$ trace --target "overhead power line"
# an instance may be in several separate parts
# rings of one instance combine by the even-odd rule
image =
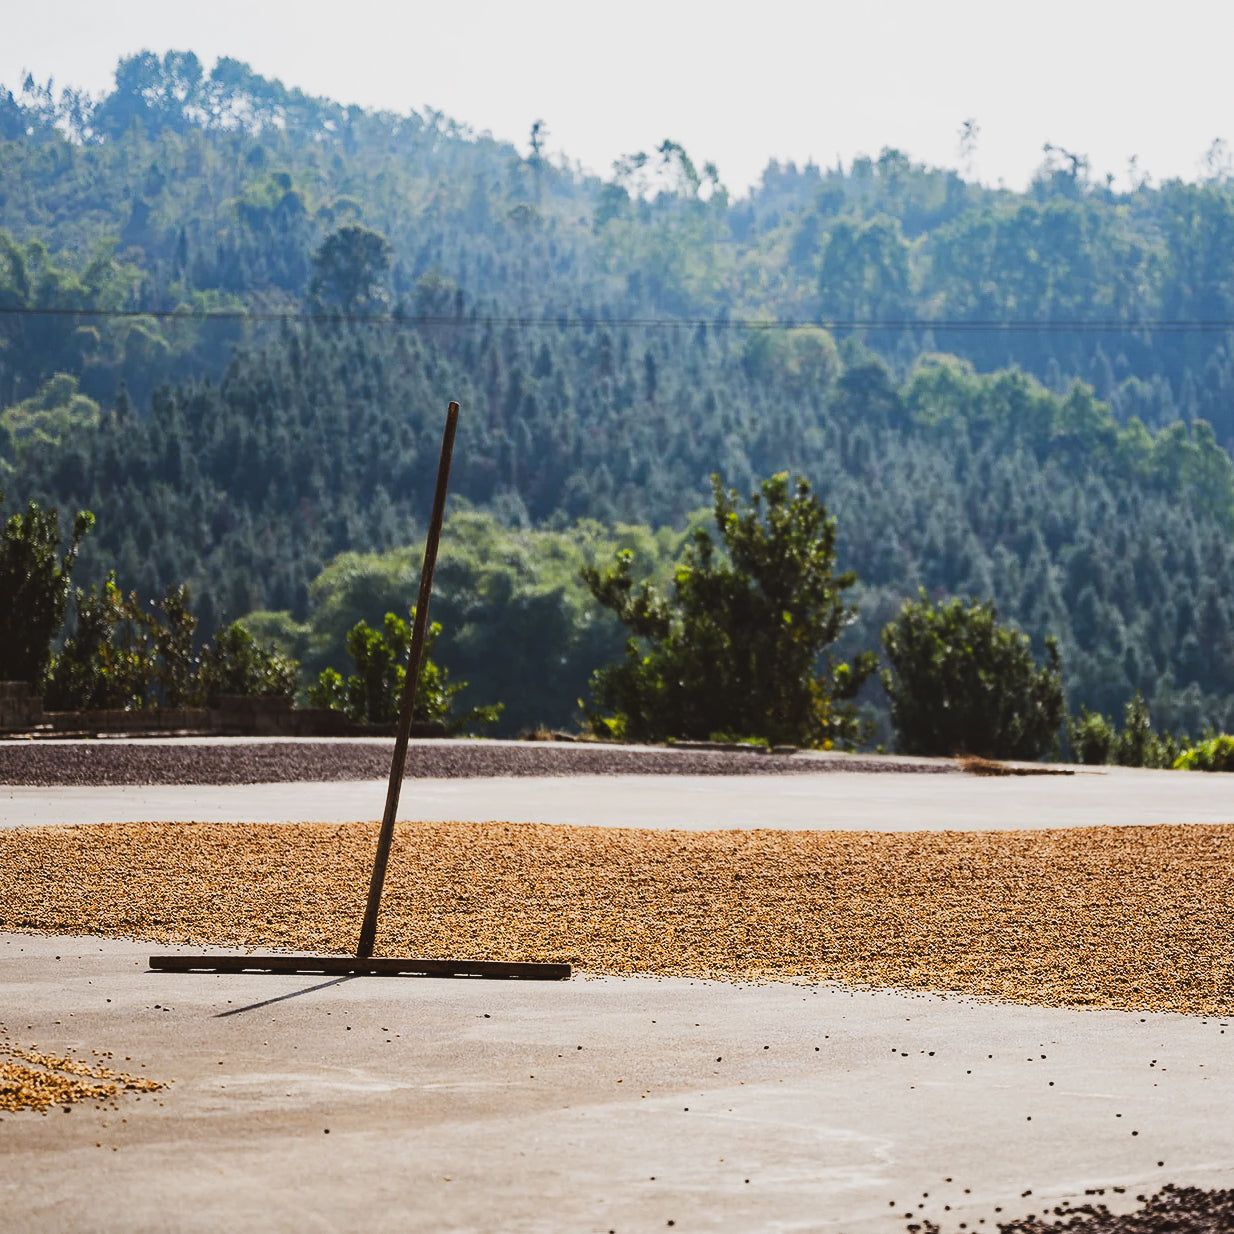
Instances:
[[[789,318],[773,319],[692,318],[490,315],[349,314],[250,310],[121,309],[0,306],[0,317],[86,318],[93,319],[149,319],[193,322],[343,324],[471,328],[564,329],[626,328],[649,329],[699,329],[748,331],[787,330],[816,325],[831,330],[856,330],[889,332],[1006,333],[1222,333],[1234,331],[1234,318],[1206,319],[1147,318],[1132,320],[1104,319],[1057,320],[896,318],[892,319]]]

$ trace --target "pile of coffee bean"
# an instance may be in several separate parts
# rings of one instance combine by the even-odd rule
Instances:
[[[1033,1004],[1223,1015],[1234,1013],[1234,824],[1104,827],[996,832],[657,831],[527,823],[401,823],[395,837],[379,924],[379,954],[446,958],[567,961],[586,973],[710,978],[737,981],[794,980],[965,994]],[[145,823],[0,830],[0,929],[40,933],[101,934],[176,943],[348,953],[354,950],[368,887],[378,825]]]

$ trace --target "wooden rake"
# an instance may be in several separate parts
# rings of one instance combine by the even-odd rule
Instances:
[[[430,599],[460,405],[452,401],[448,406],[436,486],[398,720],[384,815],[379,834],[367,903],[355,956],[243,955],[153,955],[149,961],[151,970],[189,972],[469,977],[532,980],[566,980],[572,975],[569,963],[549,963],[374,957],[378,915],[403,780],[417,687],[427,630]]]

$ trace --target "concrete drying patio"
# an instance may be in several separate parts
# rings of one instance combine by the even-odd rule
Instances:
[[[118,1110],[8,1114],[0,1124],[0,1197],[6,1231],[264,1231],[663,1230],[905,1230],[907,1213],[970,1229],[1105,1188],[1104,1202],[1126,1208],[1167,1181],[1228,1188],[1234,1181],[1234,1023],[1187,1017],[1046,1009],[778,984],[756,987],[674,980],[575,980],[564,984],[153,974],[144,970],[148,947],[108,939],[42,939],[0,935],[0,1003],[10,1035],[49,1048],[108,1049],[150,1078],[176,1081],[168,1092],[120,1100]]]
[[[1234,786],[1222,775],[1116,768],[1084,769],[1071,776],[995,777],[854,772],[785,776],[658,775],[415,779],[409,770],[400,801],[399,819],[534,822],[689,829],[744,828],[876,830],[1013,829],[1111,824],[1204,823],[1234,821]],[[124,786],[33,788],[0,785],[0,826],[171,820],[247,822],[352,821],[380,819],[385,800],[384,780],[211,786]]]
[[[147,956],[170,948],[116,939],[0,935],[0,1022],[10,1042],[54,1053],[112,1051],[117,1067],[175,1083],[167,1092],[119,1098],[119,1109],[7,1113],[0,1122],[0,1226],[10,1231],[512,1231],[773,1230],[899,1231],[926,1218],[966,1232],[1102,1190],[1101,1202],[1127,1210],[1166,1183],[1234,1187],[1234,1019],[987,1004],[968,999],[791,985],[578,977],[563,984],[149,973]],[[402,817],[697,828],[751,827],[919,830],[1232,821],[1234,805],[1225,777],[1109,769],[1070,777],[1013,778],[865,773],[753,777],[623,776],[407,781]],[[255,821],[375,819],[385,784],[358,781],[314,784],[0,790],[0,818],[9,825],[161,819]]]

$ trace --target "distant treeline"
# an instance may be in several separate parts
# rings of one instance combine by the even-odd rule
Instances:
[[[674,528],[706,501],[711,471],[744,492],[779,469],[804,473],[838,519],[840,567],[858,570],[862,612],[843,649],[874,648],[878,630],[916,590],[991,598],[1041,646],[1049,632],[1059,636],[1070,702],[1114,714],[1140,689],[1157,724],[1192,732],[1234,726],[1230,450],[1234,427],[1234,186],[1217,156],[1204,183],[1115,187],[1090,180],[1083,158],[1051,151],[1027,193],[988,189],[890,151],[834,169],[769,165],[757,190],[738,200],[672,141],[598,179],[468,131],[438,114],[393,116],[306,97],[227,59],[208,72],[190,54],[123,60],[114,90],[98,101],[36,85],[0,95],[0,484],[15,507],[32,498],[98,514],[99,534],[84,544],[80,575],[155,596],[187,580],[203,630],[259,608],[314,622],[314,580],[340,553],[388,552],[408,543],[425,511],[445,399],[464,403],[453,494],[486,513],[485,554],[517,539],[523,564],[484,563],[490,585],[562,606],[561,623],[594,621],[575,582],[536,582],[539,537],[570,537],[580,520]],[[509,669],[499,661],[556,626],[535,620],[466,654],[444,597],[440,656],[484,698],[515,700],[485,679]],[[563,673],[534,722],[563,722],[576,679]],[[283,312],[323,318],[283,325],[264,316]],[[794,329],[747,327],[753,319],[802,322]]]
[[[1058,390],[1080,376],[1125,420],[1135,413],[1150,424],[1205,417],[1226,446],[1234,440],[1234,370],[1228,325],[1234,318],[1234,194],[1230,160],[1216,144],[1203,182],[1093,181],[1083,156],[1051,148],[1027,192],[969,184],[954,170],[925,167],[892,148],[837,168],[770,164],[753,193],[733,200],[710,165],[700,169],[676,142],[620,160],[606,180],[550,162],[536,142],[528,156],[433,112],[394,116],[307,96],[225,58],[208,72],[191,53],[143,54],[120,61],[114,89],[100,100],[35,84],[0,92],[0,247],[0,306],[148,309],[301,308],[313,293],[314,253],[338,228],[361,224],[387,237],[391,248],[381,288],[388,305],[408,312],[685,318],[936,323],[933,328],[872,329],[867,340],[902,367],[923,350],[958,353],[983,370],[1017,364]],[[240,328],[65,320],[6,320],[0,403],[20,402],[57,370],[78,373],[89,396],[110,401],[122,376],[141,408],[156,381],[190,372],[214,375]]]
[[[1060,638],[1071,702],[1115,714],[1137,688],[1150,700],[1156,723],[1191,732],[1224,726],[1234,681],[1234,485],[1230,460],[1203,421],[1150,432],[1137,422],[1123,428],[1085,386],[1059,397],[1016,371],[981,376],[954,358],[927,359],[899,384],[880,359],[813,329],[777,335],[752,375],[749,357],[710,337],[659,335],[642,351],[605,330],[536,341],[522,335],[430,344],[410,335],[322,327],[240,352],[220,385],[193,383],[157,396],[147,417],[108,411],[55,444],[31,438],[21,462],[25,491],[69,509],[84,505],[99,515],[99,534],[83,547],[83,574],[115,564],[122,585],[156,596],[172,582],[187,581],[207,629],[254,609],[287,610],[297,622],[312,616],[315,576],[340,552],[403,546],[425,513],[440,434],[440,388],[455,390],[464,406],[451,499],[491,509],[481,548],[453,547],[506,577],[500,596],[535,583],[537,546],[569,538],[579,519],[675,526],[704,502],[710,470],[748,492],[762,474],[788,469],[807,475],[838,519],[839,565],[859,573],[861,615],[841,650],[875,647],[878,630],[916,590],[992,598],[1041,645],[1049,632]],[[490,605],[492,665],[452,662],[455,635],[446,616],[440,658],[489,698],[502,660],[557,627],[542,620],[512,626]],[[561,393],[606,350],[609,376],[572,400]],[[539,720],[559,723],[577,695],[572,685]],[[658,357],[655,402],[646,399],[647,356]],[[379,604],[354,615],[378,623],[394,598],[384,594]],[[476,370],[496,375],[489,390],[472,384]],[[458,598],[477,583],[460,580],[443,594]],[[559,620],[584,620],[585,603]]]

